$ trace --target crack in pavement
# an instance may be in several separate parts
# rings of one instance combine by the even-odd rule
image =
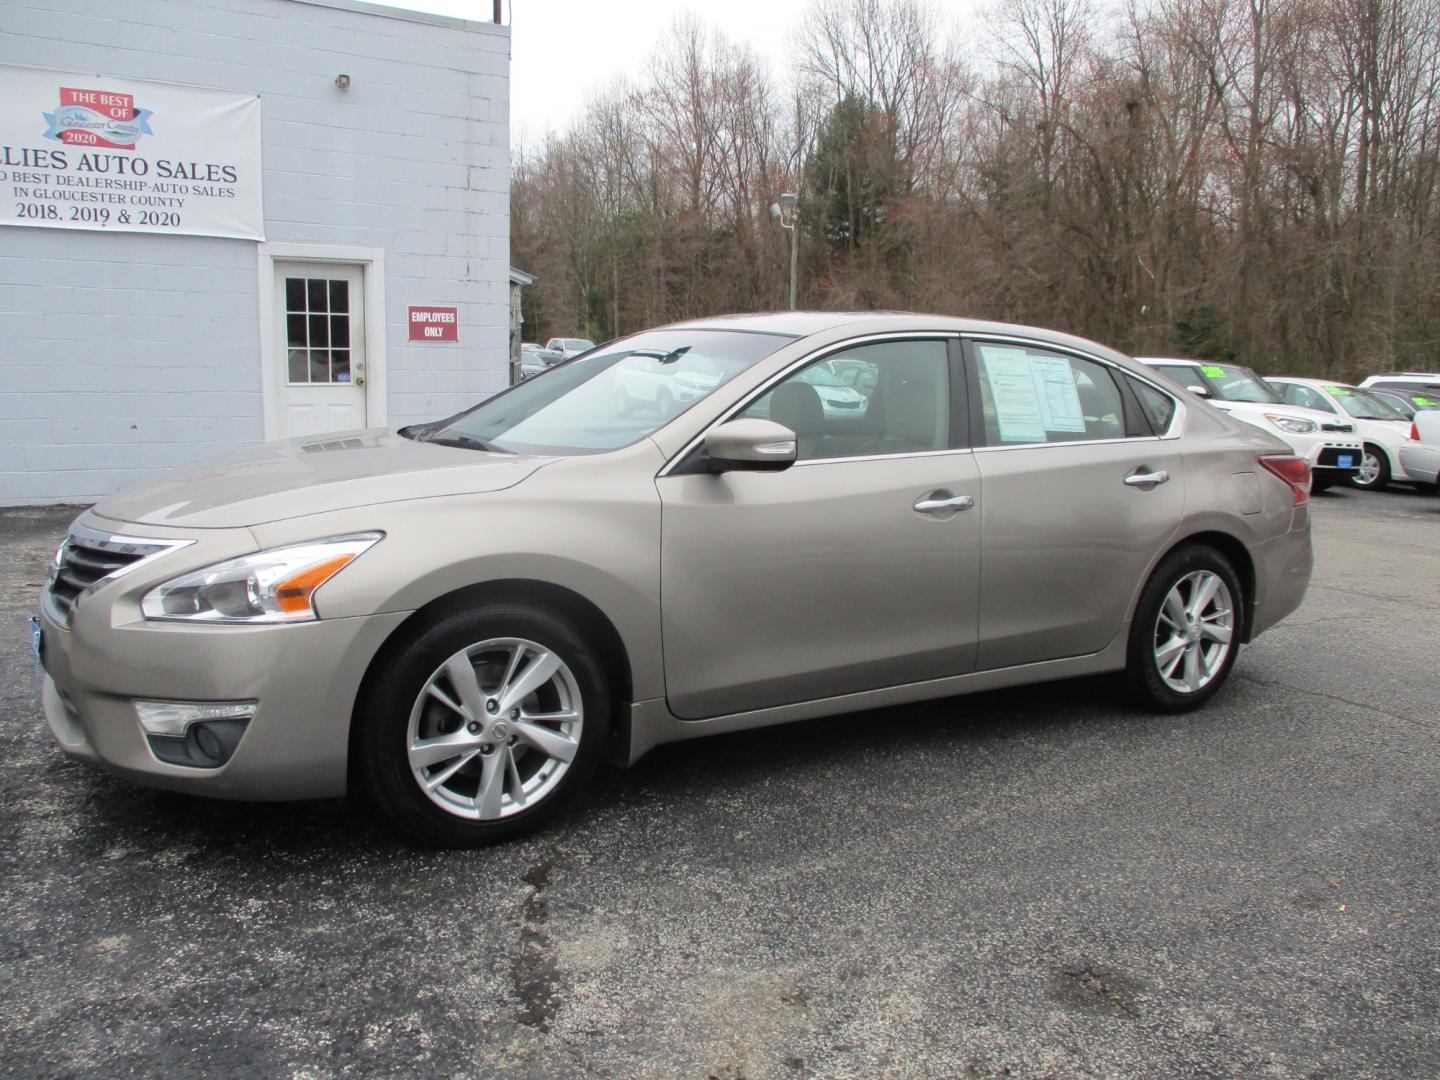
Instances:
[[[1338,695],[1312,689],[1297,687],[1279,680],[1266,680],[1252,674],[1236,672],[1234,677],[1246,680],[1268,688],[1280,688],[1294,693],[1348,705],[1361,710],[1378,714],[1411,726],[1420,727],[1426,726],[1427,722],[1420,718],[1401,715],[1372,704],[1363,703]]]

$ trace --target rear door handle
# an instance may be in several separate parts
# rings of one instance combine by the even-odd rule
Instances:
[[[1158,470],[1151,472],[1134,472],[1124,478],[1124,484],[1134,487],[1149,488],[1168,482],[1170,478],[1168,472],[1164,470]]]
[[[947,511],[957,511],[971,508],[974,504],[973,496],[965,495],[958,495],[941,498],[923,497],[914,504],[914,510],[921,513],[937,513]]]

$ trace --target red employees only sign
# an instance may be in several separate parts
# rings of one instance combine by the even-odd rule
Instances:
[[[458,342],[458,309],[454,307],[410,306],[408,310],[408,341],[447,342]]]

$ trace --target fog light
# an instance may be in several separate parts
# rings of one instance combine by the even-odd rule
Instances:
[[[197,768],[217,768],[230,760],[258,705],[253,701],[221,702],[175,702],[136,700],[134,706],[152,752],[159,762]]]
[[[252,719],[255,713],[257,703],[253,701],[205,702],[152,701],[136,700],[134,704],[142,727],[150,734],[183,738],[189,725],[196,722],[227,719]]]

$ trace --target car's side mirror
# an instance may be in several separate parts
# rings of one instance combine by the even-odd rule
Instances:
[[[776,471],[788,468],[797,459],[797,437],[793,431],[773,421],[755,418],[733,420],[719,425],[707,432],[704,441],[710,471],[719,472],[737,470]]]
[[[1197,396],[1208,399],[1213,397],[1213,392],[1207,387],[1196,385],[1190,385],[1185,388]]]

